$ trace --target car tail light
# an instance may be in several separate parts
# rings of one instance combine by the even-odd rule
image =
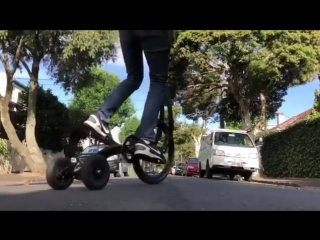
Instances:
[[[258,158],[258,155],[255,153],[250,153],[248,156],[248,158],[254,159]]]
[[[224,151],[220,150],[215,150],[214,153],[214,155],[221,156],[225,156],[225,155]]]

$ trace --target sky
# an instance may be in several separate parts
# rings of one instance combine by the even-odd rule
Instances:
[[[284,98],[284,102],[279,110],[285,114],[286,120],[301,113],[302,112],[312,107],[314,100],[314,93],[315,89],[319,89],[319,83],[318,79],[317,79],[307,84],[289,89],[287,96]],[[133,103],[136,110],[136,115],[140,118],[142,114],[144,103],[149,87],[149,70],[144,57],[144,80],[139,90],[138,90],[130,97]],[[58,96],[59,100],[67,105],[73,99],[71,94],[66,95],[63,90],[59,85],[55,85],[53,80],[46,74],[46,70],[44,68],[40,68],[40,75],[39,73],[40,84],[46,89],[50,88],[55,95]],[[123,58],[121,50],[122,49],[118,49],[118,57],[116,62],[109,62],[103,66],[104,69],[119,76],[120,79],[126,79],[126,72]],[[26,85],[27,85],[28,81],[28,76],[26,72],[22,71],[23,72],[17,72],[15,76],[17,80]],[[271,124],[276,124],[276,119],[268,121]],[[214,128],[218,127],[218,124],[214,124],[209,127]],[[3,71],[3,67],[0,63],[0,71]]]

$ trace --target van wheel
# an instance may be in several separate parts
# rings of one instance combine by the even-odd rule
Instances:
[[[234,180],[235,174],[229,174],[229,176],[230,180]]]
[[[205,175],[207,179],[212,179],[213,172],[209,165],[208,159],[206,163],[206,168]]]
[[[206,171],[204,170],[202,170],[200,161],[199,164],[199,178],[204,178],[205,174]]]
[[[250,182],[252,181],[252,172],[245,172],[247,173],[243,174],[244,180]]]

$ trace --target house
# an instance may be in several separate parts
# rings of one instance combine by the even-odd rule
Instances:
[[[285,117],[284,113],[280,112],[279,111],[276,115],[276,120],[277,120],[275,124],[267,124],[267,130],[270,130],[280,125],[284,122],[286,121],[285,118]]]
[[[26,86],[16,80],[14,80],[13,83],[13,89],[12,93],[11,102],[13,105],[19,103],[21,99],[21,93],[26,90]],[[7,82],[6,79],[6,73],[4,72],[0,72],[0,95],[3,96],[5,95]]]
[[[19,112],[19,110],[22,106],[20,105],[21,99],[21,94],[28,89],[27,88],[27,87],[15,79],[13,82],[13,89],[11,99],[9,105],[9,109],[10,117],[14,114]],[[14,172],[19,172],[28,171],[28,169],[26,165],[19,155],[18,155],[16,151],[11,151],[11,159],[9,160],[11,165],[11,171]],[[55,153],[50,150],[42,149],[40,149],[43,155],[45,162],[48,162],[59,157],[65,157],[65,156],[62,150],[62,152]],[[0,95],[3,96],[5,95],[7,85],[6,77],[6,73],[4,72],[0,72]],[[2,127],[1,122],[0,123],[0,138],[8,139],[7,138],[6,133]],[[24,137],[18,134],[18,136],[22,141]]]
[[[263,137],[272,133],[279,132],[280,132],[288,128],[306,120],[311,113],[313,109],[309,109],[287,120],[285,120],[285,117],[283,113],[281,112],[277,113],[277,124],[272,126],[273,125],[268,125],[267,130],[266,132],[260,133],[257,134],[256,137],[257,138]]]
[[[288,128],[306,120],[311,113],[312,111],[312,109],[309,109],[287,120],[282,122],[278,122],[277,126],[274,126],[276,127],[270,129],[271,132],[276,132],[282,131]]]
[[[22,92],[26,91],[27,87],[23,84],[16,80],[14,80],[13,83],[13,89],[11,99],[9,103],[9,107],[10,115],[15,114],[21,107],[20,103],[21,101],[21,96]],[[6,78],[6,73],[4,72],[0,72],[0,96],[4,96],[5,95],[7,83]],[[0,138],[6,138],[5,134],[2,128],[1,123],[0,125]]]

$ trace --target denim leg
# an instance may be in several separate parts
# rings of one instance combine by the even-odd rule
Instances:
[[[142,82],[143,78],[143,55],[141,45],[139,41],[135,37],[131,30],[119,30],[120,42],[127,73],[127,79],[121,82],[112,92],[106,99],[99,111],[100,116],[104,122],[108,122],[112,116],[122,104],[133,92],[139,88]]]
[[[145,105],[141,121],[141,125],[137,131],[137,136],[140,138],[146,139],[154,142],[156,135],[154,131],[157,125],[159,112],[165,102],[167,95],[167,80],[168,76],[169,54],[170,50],[168,48],[167,50],[157,51],[144,51],[146,58],[150,71],[150,86]]]

